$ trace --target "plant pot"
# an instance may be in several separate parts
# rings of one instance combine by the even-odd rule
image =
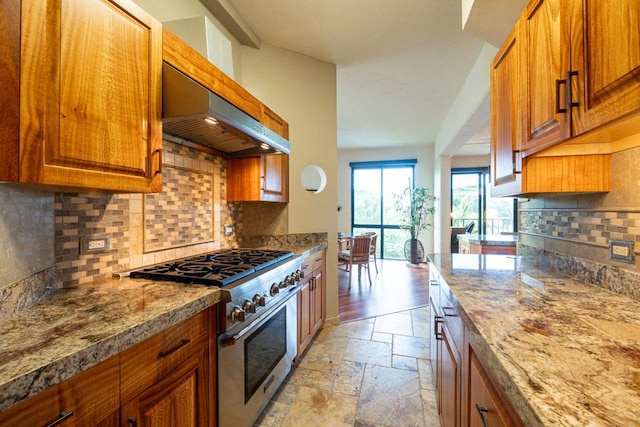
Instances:
[[[410,239],[405,242],[404,249],[404,253],[406,261],[408,262],[410,266],[417,266],[423,261],[424,257],[424,249],[422,243],[417,239]]]

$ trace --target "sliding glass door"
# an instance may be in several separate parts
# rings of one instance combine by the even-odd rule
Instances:
[[[407,160],[403,161],[383,162],[351,162],[352,172],[352,234],[358,234],[368,231],[378,232],[377,254],[378,258],[397,259],[404,259],[404,243],[409,237],[409,233],[399,227],[400,219],[395,209],[395,194],[400,194],[408,187],[413,188],[415,160]]]
[[[481,169],[453,169],[451,177],[451,193],[452,206],[451,210],[452,228],[466,227],[473,222],[473,233],[486,234],[491,235],[516,232],[517,228],[516,216],[517,212],[517,203],[515,198],[490,197],[490,184],[488,171],[485,167]]]

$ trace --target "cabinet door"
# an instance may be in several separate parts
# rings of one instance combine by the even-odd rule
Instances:
[[[263,104],[261,104],[261,115],[260,122],[267,127],[281,136],[287,139],[289,138],[289,127],[287,122],[285,121],[269,108]]]
[[[23,0],[22,5],[20,167],[20,181],[74,187],[143,192],[161,191],[161,82],[162,38],[161,25],[130,0]]]
[[[311,339],[311,304],[310,299],[311,279],[308,279],[304,285],[300,289],[298,295],[298,348],[297,355],[300,356],[304,351],[308,345]]]
[[[518,26],[516,26],[496,56],[491,67],[491,153],[492,195],[497,196],[508,192],[513,193],[521,190],[522,184],[519,134],[518,134],[520,115],[520,101],[518,97],[519,46],[517,42],[519,38]],[[468,253],[468,242],[465,249],[463,242],[460,241],[461,253]]]
[[[288,155],[280,154],[282,155],[268,155],[262,157],[263,166],[262,200],[266,201],[283,202],[288,202],[288,181],[289,159]]]
[[[566,10],[569,4],[561,0],[537,0],[529,3],[524,14],[519,23],[521,32],[520,40],[523,44],[520,78],[525,110],[522,115],[522,127],[523,135],[522,144],[523,154],[528,155],[566,139],[570,136],[570,116],[571,110],[566,104],[566,75],[570,65],[569,50],[570,36]]]
[[[314,276],[312,280],[312,287],[311,291],[312,295],[311,300],[312,305],[311,310],[311,328],[313,336],[322,327],[325,316],[325,295],[324,274],[323,269],[318,269],[314,271]]]
[[[207,351],[204,349],[180,365],[180,367],[124,405],[121,410],[121,425],[125,426],[146,427],[182,426],[187,427],[205,426],[209,424],[209,420],[207,396],[208,379],[207,370]]]
[[[441,388],[439,392],[441,413],[440,414],[443,427],[454,427],[459,425],[459,379],[460,373],[459,369],[460,363],[460,356],[458,350],[452,340],[447,328],[444,324],[441,329],[440,347],[439,356],[439,366],[441,378],[440,383]]]
[[[573,2],[572,38],[574,42],[572,49],[572,68],[577,74],[572,83],[575,93],[574,100],[580,104],[573,112],[573,133],[577,135],[640,109],[640,2],[633,0],[599,1],[593,0],[585,0],[580,2]]]

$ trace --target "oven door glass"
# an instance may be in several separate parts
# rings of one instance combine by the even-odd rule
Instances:
[[[273,369],[285,355],[287,348],[286,325],[286,305],[279,312],[247,338],[244,343],[245,379],[245,404],[249,401],[254,394]]]

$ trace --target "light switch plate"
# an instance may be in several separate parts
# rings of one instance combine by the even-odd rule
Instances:
[[[613,260],[621,261],[623,262],[634,263],[634,244],[632,241],[610,240],[609,243],[609,258]]]

